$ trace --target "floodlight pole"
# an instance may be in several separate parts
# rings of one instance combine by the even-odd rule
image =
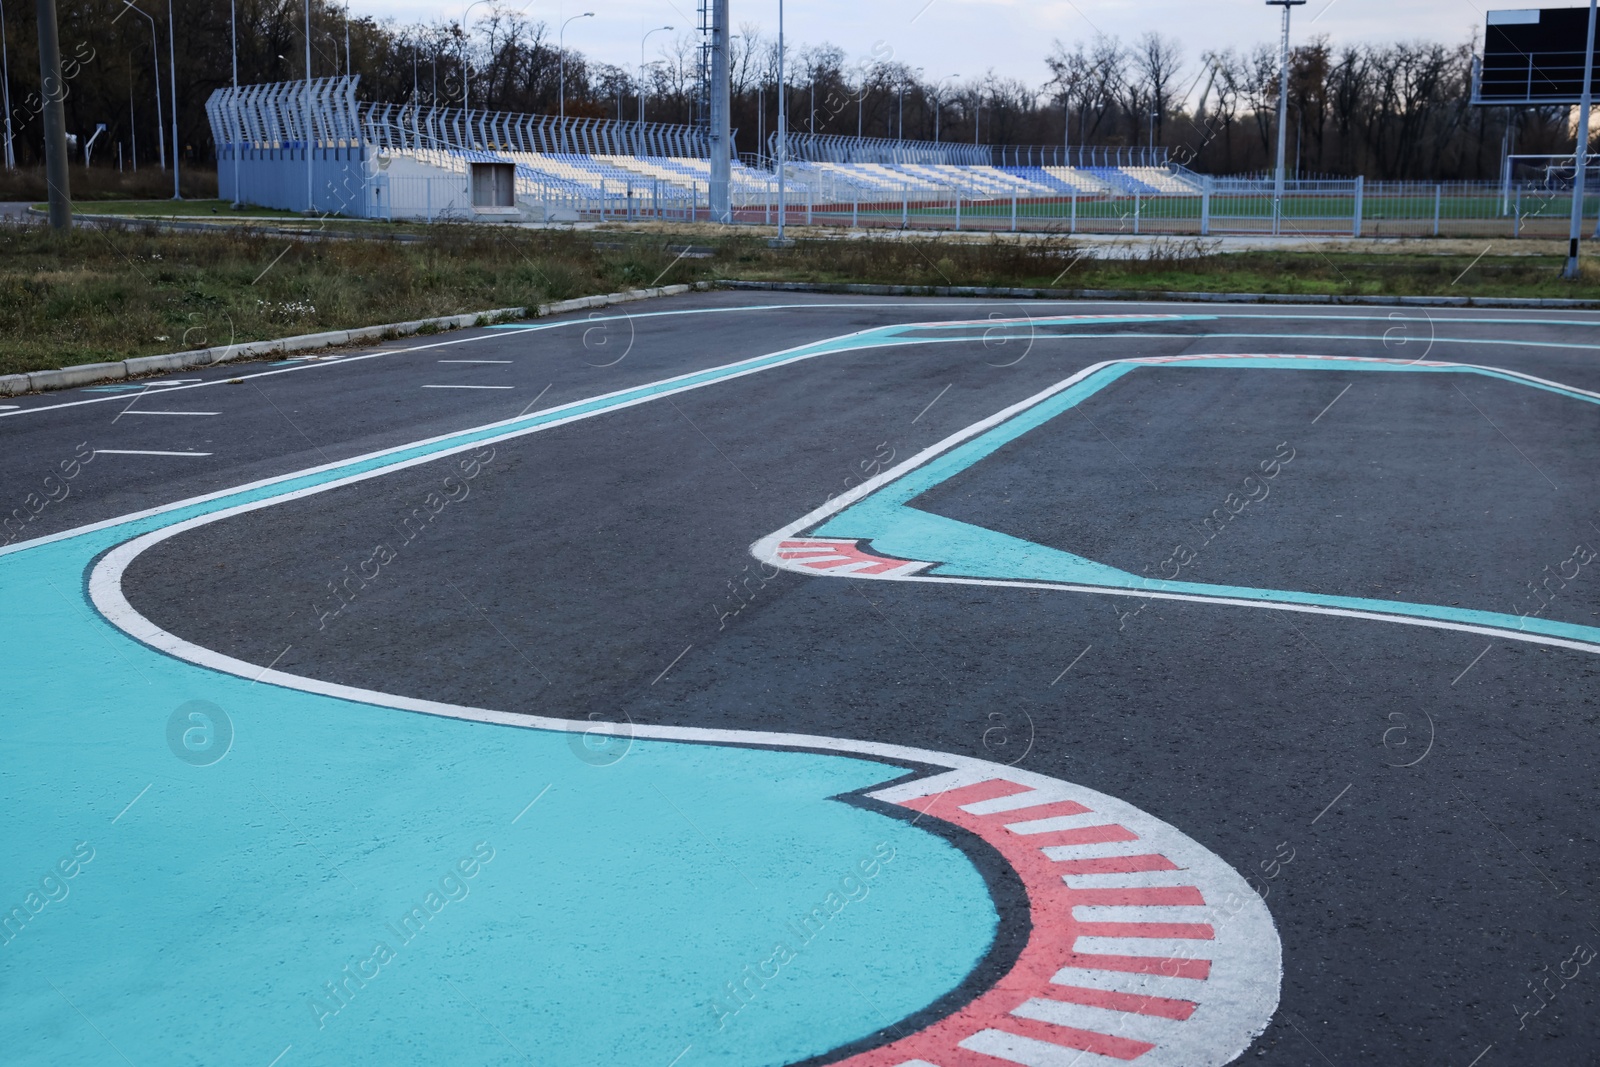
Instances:
[[[1568,259],[1563,277],[1575,280],[1580,277],[1579,250],[1583,216],[1583,207],[1592,103],[1592,84],[1594,61],[1594,42],[1597,18],[1597,0],[1591,0],[1585,54],[1584,80],[1581,93],[1575,155],[1575,170]]]
[[[778,137],[777,164],[778,228],[777,241],[780,246],[786,242],[786,210],[787,206],[786,187],[787,137],[784,17],[784,0],[779,0],[778,61]]]
[[[641,60],[639,70],[639,115],[635,138],[635,154],[642,158],[644,153],[645,93],[646,65],[646,46],[649,36],[658,32],[671,31],[675,28],[669,25],[653,29],[644,34],[641,40]]]
[[[62,80],[59,47],[56,0],[36,0],[43,107],[44,148],[48,189],[48,215],[51,228],[57,230],[69,230],[73,227],[63,102],[65,87]]]
[[[1283,7],[1282,30],[1278,135],[1273,207],[1273,235],[1280,235],[1285,189],[1286,136],[1289,72],[1290,15],[1292,6],[1302,6],[1307,0],[1266,0],[1267,5]]]
[[[314,117],[312,103],[311,7],[310,0],[305,0],[304,5],[305,31],[305,132],[306,174],[308,202],[306,211],[309,215],[315,211],[314,189],[313,136]],[[176,162],[177,147],[175,143],[174,150]]]
[[[173,145],[172,168],[174,188],[173,200],[182,200],[180,188],[180,147],[178,127],[178,101],[176,84],[175,33],[175,23],[172,0],[168,0],[169,12],[169,61],[170,111]]]
[[[710,152],[710,179],[708,189],[709,221],[721,223],[732,223],[731,184],[732,157],[729,0],[712,0],[713,26],[713,43],[711,72],[709,148]]]
[[[594,12],[586,12],[569,18],[562,23],[558,37],[559,69],[559,90],[558,94],[562,152],[566,153],[568,149],[568,141],[564,102],[565,68],[564,37],[565,28],[573,21],[594,16]]]
[[[0,99],[5,109],[5,131],[4,164],[7,171],[15,168],[15,160],[13,146],[13,133],[9,87],[9,62],[3,8],[0,8]]]
[[[230,0],[230,32],[232,59],[232,128],[229,136],[237,139],[231,148],[234,159],[234,186],[231,206],[235,209],[241,207],[240,188],[241,181],[240,160],[242,138],[239,133],[240,119],[238,104],[238,70],[237,57],[236,6],[237,0]]]

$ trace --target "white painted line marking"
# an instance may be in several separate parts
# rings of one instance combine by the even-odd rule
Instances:
[[[513,389],[515,386],[503,385],[424,385],[420,388],[429,389],[461,389],[484,390],[506,390]]]
[[[1106,815],[1091,811],[1072,815],[1058,816],[1006,824],[1006,829],[1013,833],[1024,836],[1060,830],[1072,829],[1105,824]]]
[[[1092,643],[1084,649],[1056,678],[1050,685],[1052,687],[1082,659],[1092,647]]]
[[[1118,1010],[1067,1002],[1032,998],[1010,1012],[1013,1016],[1070,1028],[1115,1036],[1160,1045],[1172,1039],[1175,1029],[1185,1025],[1182,1021],[1151,1015],[1147,1016]]]
[[[1349,790],[1354,784],[1350,783],[1327,805],[1317,817],[1312,820],[1313,825],[1331,809]]]
[[[958,1048],[1032,1067],[1125,1067],[1127,1061],[1058,1045],[989,1027],[960,1042]]]
[[[1075,967],[1066,967],[1057,972],[1051,980],[1053,984],[1115,992],[1180,999],[1204,999],[1204,980],[1156,974],[1142,974],[1131,972],[1117,972]]]
[[[513,826],[535,803],[551,788],[551,784],[547,784],[533,800],[528,803],[525,807],[512,821]]]
[[[19,409],[21,405],[0,405],[0,409],[8,410],[12,410]]]
[[[169,415],[174,416],[216,416],[222,413],[214,411],[190,411],[168,410],[128,410],[120,413],[124,415],[155,416]]]
[[[1474,659],[1451,683],[1452,687],[1482,659],[1493,646],[1492,642],[1482,651]]]
[[[172,456],[179,457],[204,457],[214,455],[209,452],[188,452],[145,450],[101,449],[96,449],[94,455],[101,455],[109,454],[118,455]]]
[[[1064,875],[1063,880],[1070,889],[1106,889],[1191,886],[1195,886],[1196,874],[1185,869],[1170,871],[1146,871]]]
[[[1049,859],[1056,862],[1087,859],[1098,859],[1128,856],[1143,855],[1152,851],[1150,844],[1140,840],[1128,841],[1096,842],[1082,844],[1049,846],[1040,850]]]
[[[650,684],[652,686],[668,673],[683,657],[693,647],[692,643],[684,649]]]
[[[443,364],[481,364],[504,365],[512,365],[515,361],[507,360],[483,360],[460,359],[456,360],[438,360],[437,362]]]
[[[120,813],[111,821],[114,825],[135,803],[153,786],[153,782],[142,789],[138,795],[124,807]]]

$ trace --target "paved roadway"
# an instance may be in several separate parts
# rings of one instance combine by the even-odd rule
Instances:
[[[1281,1005],[1243,1062],[1274,1064],[1594,1062],[1600,1048],[1593,946],[1600,947],[1600,858],[1594,813],[1600,662],[1592,652],[1392,622],[1053,590],[880,582],[773,571],[751,556],[751,545],[882,470],[1102,360],[1220,353],[1307,354],[1472,362],[1600,391],[1600,317],[1580,313],[1266,309],[707,294],[521,329],[482,330],[315,360],[227,366],[123,388],[13,398],[0,413],[0,478],[30,537],[864,329],[907,322],[1016,318],[951,332],[943,343],[846,351],[763,371],[498,444],[469,493],[345,603],[333,592],[450,473],[443,460],[197,527],[153,546],[130,565],[123,586],[136,610],[184,640],[264,668],[424,700],[564,719],[782,731],[902,744],[1016,765],[1113,795],[1177,827],[1262,888],[1284,951]],[[1600,413],[1594,404],[1489,376],[1144,367],[917,499],[918,508],[1138,573],[1207,538],[1202,522],[1272,461],[1292,454],[1260,497],[1188,565],[1185,580],[1541,615],[1577,626],[1600,626],[1600,581],[1583,552],[1600,541],[1595,495]],[[1033,319],[1063,315],[1175,315],[1152,321],[1039,326]],[[66,497],[45,476],[78,455]]]

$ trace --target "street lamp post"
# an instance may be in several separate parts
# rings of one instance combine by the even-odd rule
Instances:
[[[175,75],[175,27],[172,0],[168,0],[169,6],[169,81],[171,106],[170,110],[173,136],[173,162],[174,200],[182,200],[179,186],[180,170],[180,145],[178,127],[178,105]]]
[[[9,64],[3,8],[0,4],[0,80],[0,88],[3,88],[3,103],[6,118],[4,156],[4,166],[9,170],[15,167],[10,96],[9,98]]]
[[[778,227],[777,244],[783,246],[786,242],[786,214],[787,208],[786,185],[787,140],[785,51],[784,0],[779,0],[778,61],[778,117],[777,176],[778,198]]]
[[[1575,280],[1580,276],[1579,251],[1583,214],[1583,208],[1592,104],[1592,83],[1594,63],[1594,42],[1597,18],[1597,0],[1591,0],[1586,47],[1584,75],[1580,104],[1575,157],[1575,170],[1568,260],[1564,272],[1564,277]]]
[[[232,83],[233,95],[232,99],[233,125],[230,135],[236,139],[232,147],[234,159],[235,181],[231,206],[236,209],[241,205],[240,191],[241,171],[239,131],[237,43],[236,20],[236,0],[230,0],[230,31],[232,62]]]
[[[1283,7],[1280,64],[1280,92],[1277,149],[1273,209],[1273,235],[1280,235],[1281,229],[1285,180],[1286,150],[1286,134],[1288,99],[1290,23],[1291,7],[1304,5],[1307,0],[1266,0],[1267,6],[1279,6]]]
[[[559,100],[560,122],[562,137],[562,147],[564,153],[569,149],[564,107],[564,75],[565,67],[564,34],[566,26],[572,21],[595,16],[593,12],[586,12],[570,18],[563,22],[558,36],[558,48],[560,68]]]
[[[863,69],[861,86],[858,96],[858,130],[857,139],[859,143],[863,139],[864,121],[864,98],[868,83],[867,72]]]
[[[462,21],[462,49],[461,60],[463,87],[463,97],[462,106],[464,111],[470,110],[470,94],[469,65],[467,61],[466,49],[468,37],[467,31],[468,19],[472,8],[490,0],[473,0],[463,12]],[[437,103],[437,87],[435,83],[435,106]],[[437,57],[435,57],[435,82],[436,80],[436,69]]]
[[[636,155],[643,156],[643,143],[645,116],[645,94],[646,44],[650,36],[657,32],[668,32],[674,30],[673,26],[669,25],[656,28],[646,32],[641,40],[641,60],[639,70],[639,111],[638,126],[636,131],[635,146]]]
[[[305,0],[304,7],[305,29],[305,99],[306,172],[308,201],[306,210],[309,215],[315,211],[314,189],[314,171],[313,167],[314,119],[312,105],[311,80],[312,69],[311,62],[311,17],[310,0]]]
[[[152,42],[153,79],[156,99],[156,122],[158,134],[158,160],[162,169],[166,170],[165,143],[164,129],[162,121],[162,107],[159,72],[159,55],[155,21],[153,17],[128,0],[123,0],[125,11],[131,10],[147,19],[151,24]],[[10,112],[8,107],[8,124]]]
[[[942,93],[942,81],[935,87],[940,91],[932,93],[935,104],[935,144],[940,143],[940,132],[943,100]],[[951,74],[948,79],[958,78],[959,74]]]

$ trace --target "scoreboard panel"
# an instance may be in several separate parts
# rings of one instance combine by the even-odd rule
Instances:
[[[1585,61],[1584,38],[1588,27],[1589,9],[1585,7],[1488,11],[1483,56],[1476,82],[1475,103],[1487,105],[1542,104],[1576,104],[1581,94]]]

